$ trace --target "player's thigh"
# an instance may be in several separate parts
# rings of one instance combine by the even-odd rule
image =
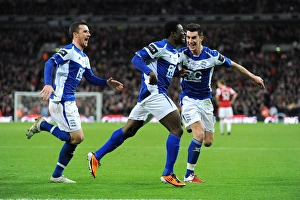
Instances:
[[[203,142],[204,138],[204,127],[201,121],[198,121],[190,125],[191,131],[192,129],[193,138],[194,138],[199,141]]]
[[[225,108],[224,107],[220,107],[218,110],[218,117],[221,118],[225,118],[226,116]]]
[[[136,121],[144,121],[148,120],[149,116],[150,116],[150,112],[146,109],[143,107],[141,103],[137,103],[131,111],[129,115],[128,119]]]
[[[233,116],[233,112],[232,107],[222,107],[224,108],[219,108],[219,115],[218,113],[219,118],[231,118]]]
[[[181,108],[181,115],[182,121],[185,126],[186,127],[190,126],[190,125],[195,123],[199,121],[201,121],[201,116],[199,111],[199,107],[197,105],[197,101],[191,98],[185,97],[181,100],[182,105]]]
[[[77,144],[81,143],[84,139],[84,134],[82,130],[83,129],[79,129],[79,130],[72,132],[70,132],[71,138],[70,143],[73,144]]]
[[[210,99],[206,99],[200,104],[198,104],[199,108],[199,112],[201,113],[201,120],[204,127],[205,132],[209,132],[214,133],[214,130],[215,120],[213,112],[214,109],[212,103]]]
[[[134,136],[139,129],[144,125],[144,121],[142,120],[138,120],[128,119],[126,124],[122,129],[125,136],[127,138]]]
[[[171,113],[176,110],[177,113],[179,114],[177,110],[177,107],[171,99],[165,94],[157,94],[149,96],[145,102],[142,102],[142,106],[158,120],[160,121],[163,118]],[[178,116],[173,115],[176,117]],[[180,116],[179,119],[180,121]]]
[[[160,123],[165,127],[173,134],[179,137],[183,134],[183,130],[182,129],[180,115],[178,111],[179,110],[175,110],[173,111],[164,117],[160,120]]]
[[[227,109],[226,107],[225,116],[227,118],[231,118],[233,115],[233,111],[232,107],[228,107]]]

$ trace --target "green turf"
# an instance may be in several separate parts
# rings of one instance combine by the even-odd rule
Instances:
[[[165,141],[168,135],[166,130],[159,124],[148,124],[140,130],[136,136],[128,140],[119,148],[102,159],[102,165],[98,170],[98,175],[96,179],[92,178],[88,171],[86,154],[97,149],[106,141],[113,131],[123,125],[118,123],[108,124],[97,123],[83,124],[85,139],[83,143],[79,145],[72,160],[64,173],[68,177],[78,182],[74,184],[59,184],[49,183],[49,178],[57,161],[58,154],[63,143],[44,131],[27,141],[25,134],[31,123],[12,123],[8,124],[0,124],[0,161],[0,198],[5,199],[116,199],[207,199],[215,200],[222,199],[232,200],[237,199],[271,199],[300,199],[300,125],[268,124],[233,124],[232,135],[219,136],[217,123],[214,145],[209,148],[203,147],[200,159],[196,168],[196,173],[206,182],[202,184],[188,184],[183,188],[177,188],[160,182],[160,178],[165,162]],[[185,132],[182,138],[181,147],[175,169],[177,176],[182,179],[185,173],[187,150],[192,135]]]

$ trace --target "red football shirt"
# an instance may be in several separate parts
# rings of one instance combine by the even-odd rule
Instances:
[[[218,97],[219,95],[219,107],[231,107],[231,103],[230,101],[233,95],[237,93],[231,88],[227,86],[222,86],[218,88],[217,87],[216,94]]]

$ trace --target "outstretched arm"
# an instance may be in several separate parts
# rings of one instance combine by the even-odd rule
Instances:
[[[251,78],[251,79],[254,83],[255,84],[261,88],[265,88],[263,80],[261,77],[255,75],[242,66],[233,61],[232,62],[232,68],[248,77]]]
[[[116,80],[114,80],[111,76],[107,81],[107,85],[114,89],[121,91],[123,88],[123,84]]]
[[[123,84],[120,82],[116,80],[114,80],[111,76],[110,78],[106,80],[106,79],[95,76],[91,69],[87,69],[83,75],[87,81],[89,83],[93,85],[102,86],[107,86],[107,85],[114,89],[121,91],[123,88]]]

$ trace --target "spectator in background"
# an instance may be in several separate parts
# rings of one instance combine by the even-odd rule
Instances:
[[[263,120],[259,108],[262,102],[268,107],[271,99],[278,108],[279,113],[284,113],[288,116],[300,116],[300,78],[300,59],[298,55],[300,50],[300,23],[286,23],[278,21],[266,24],[252,23],[225,25],[204,25],[210,27],[206,34],[205,45],[223,52],[233,59],[237,60],[253,72],[264,77],[269,98],[267,99],[262,95],[261,90],[253,85],[250,79],[235,73],[231,69],[216,68],[211,82],[223,79],[240,95],[233,106],[235,112],[249,116],[257,116],[259,121]],[[93,36],[90,41],[93,45],[84,50],[89,56],[95,75],[102,77],[107,77],[111,74],[128,88],[121,93],[112,91],[109,87],[92,86],[83,79],[76,91],[80,92],[103,92],[104,104],[115,99],[122,99],[124,107],[124,113],[116,113],[128,116],[131,110],[136,103],[137,93],[140,83],[138,70],[132,70],[133,66],[130,62],[131,52],[135,51],[146,42],[156,39],[162,27],[153,21],[153,25],[129,26],[104,26],[97,24],[93,30]],[[67,32],[63,25],[36,24],[26,21],[26,26],[15,24],[3,23],[0,30],[1,43],[0,76],[0,88],[9,94],[0,97],[2,116],[14,116],[14,109],[14,91],[32,91],[31,77],[36,75],[37,81],[35,91],[43,90],[43,65],[42,54],[39,58],[38,52],[42,50],[44,44],[58,41],[57,46],[65,46],[63,38],[67,36]],[[295,45],[293,51],[269,52],[261,52],[263,45],[267,43],[291,43],[293,40]],[[180,92],[178,87],[170,87],[169,92],[175,103],[179,102],[178,96],[173,94]],[[27,110],[24,114],[31,114],[33,106],[23,103]],[[103,109],[103,115],[111,114],[111,108]],[[3,6],[2,9],[8,12],[7,7]],[[216,84],[211,84],[214,92]],[[116,100],[113,108],[120,100]],[[32,31],[36,34],[26,34]],[[134,37],[137,35],[143,35],[143,37]],[[4,5],[10,1],[3,1]],[[174,85],[180,84],[178,80]],[[19,59],[14,59],[17,54]],[[266,7],[270,10],[274,7]],[[232,42],[237,40],[241,42]]]
[[[218,116],[220,120],[220,134],[223,135],[224,133],[224,127],[225,123],[227,127],[227,134],[230,135],[231,131],[231,119],[233,116],[233,112],[232,105],[237,97],[239,95],[230,87],[225,85],[225,82],[222,80],[218,80],[217,83],[218,88],[217,88],[215,97],[217,106],[218,106]]]
[[[273,117],[274,117],[275,123],[278,123],[279,117],[278,109],[277,108],[273,103],[271,100],[270,104],[269,115]]]

